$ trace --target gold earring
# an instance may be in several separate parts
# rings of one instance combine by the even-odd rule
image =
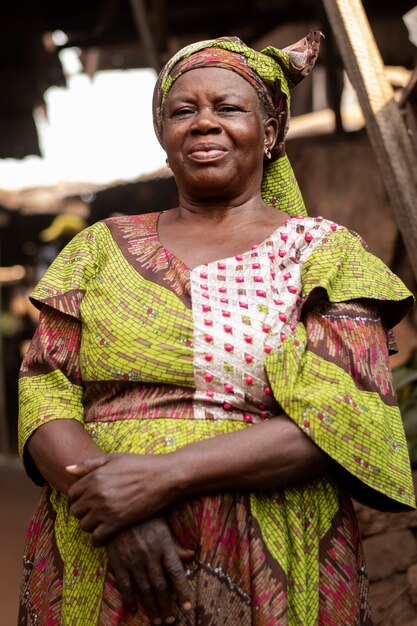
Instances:
[[[271,151],[269,147],[267,147],[264,152],[266,157],[270,160],[272,156]]]

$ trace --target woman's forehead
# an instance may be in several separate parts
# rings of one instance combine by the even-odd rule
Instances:
[[[167,99],[180,99],[186,95],[208,93],[213,94],[218,96],[237,95],[241,97],[258,98],[255,89],[242,76],[231,70],[223,68],[213,67],[195,68],[189,70],[176,79],[171,89],[168,94]]]

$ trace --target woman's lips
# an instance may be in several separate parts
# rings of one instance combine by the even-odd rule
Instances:
[[[201,162],[212,161],[216,160],[225,156],[226,152],[225,147],[213,144],[208,145],[197,145],[192,148],[188,153],[189,158],[193,160]]]

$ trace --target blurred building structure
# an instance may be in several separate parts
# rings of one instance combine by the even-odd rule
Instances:
[[[98,0],[63,2],[47,0],[37,4],[28,0],[6,0],[0,5],[0,158],[22,158],[27,155],[40,153],[33,116],[34,107],[43,106],[43,94],[51,86],[65,86],[65,79],[58,52],[66,47],[79,47],[84,70],[92,76],[97,70],[150,67],[158,70],[173,52],[189,42],[230,34],[237,35],[250,45],[285,45],[297,40],[313,27],[325,33],[320,62],[326,71],[328,98],[338,120],[341,89],[341,64],[321,0],[214,0],[204,3],[197,3],[187,0]],[[401,16],[414,6],[414,0],[364,0],[364,6],[386,65],[412,67],[416,50],[409,41]],[[304,98],[298,97],[295,113],[311,111],[311,93]],[[62,33],[61,37],[53,36],[57,31]],[[307,87],[299,88],[307,92],[312,90]]]

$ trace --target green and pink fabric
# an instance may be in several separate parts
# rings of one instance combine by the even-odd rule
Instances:
[[[348,493],[381,505],[407,509],[415,506],[407,448],[388,363],[388,330],[400,320],[411,304],[411,295],[389,269],[369,252],[358,236],[322,218],[292,217],[256,247],[191,269],[160,244],[158,236],[158,212],[142,216],[111,218],[85,229],[63,250],[32,294],[33,302],[42,309],[39,329],[23,364],[21,375],[20,452],[33,479],[43,482],[26,451],[26,441],[41,424],[56,419],[78,419],[104,451],[162,455],[188,443],[247,428],[285,412],[314,442],[336,460],[334,473],[290,488],[260,493],[237,492],[198,497],[169,508],[167,515],[178,542],[195,550],[196,557],[186,567],[193,594],[193,611],[179,616],[178,624],[267,626],[371,625],[366,572],[356,520]],[[150,623],[142,610],[133,615],[123,606],[103,550],[94,548],[90,537],[71,514],[67,497],[46,485],[28,532],[19,624],[86,624],[142,626]]]

